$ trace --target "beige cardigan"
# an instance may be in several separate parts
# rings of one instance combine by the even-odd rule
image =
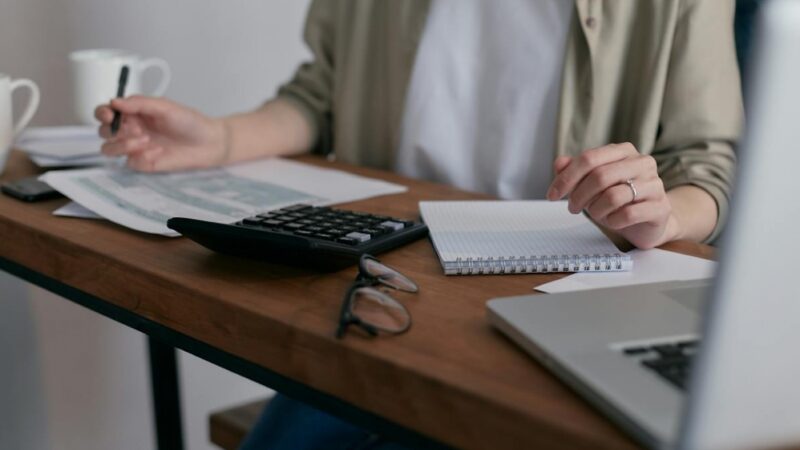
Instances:
[[[704,189],[717,201],[719,222],[708,241],[716,238],[726,217],[735,164],[733,146],[742,131],[743,115],[739,74],[734,50],[732,0],[574,0],[576,10],[569,34],[563,71],[555,155],[577,155],[586,149],[610,143],[632,142],[641,153],[652,155],[658,162],[659,172],[667,190],[687,183]],[[312,124],[316,134],[316,152],[334,153],[341,161],[390,169],[398,142],[407,86],[430,0],[315,0],[309,10],[304,36],[314,58],[299,67],[293,78],[279,90],[279,96],[297,104]]]

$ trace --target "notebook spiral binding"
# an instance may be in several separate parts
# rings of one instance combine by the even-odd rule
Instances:
[[[445,274],[467,275],[474,274],[502,274],[525,273],[570,272],[605,271],[625,271],[630,261],[627,255],[615,254],[603,254],[601,255],[567,255],[544,257],[532,256],[528,257],[488,258],[458,258],[452,262],[445,263]]]

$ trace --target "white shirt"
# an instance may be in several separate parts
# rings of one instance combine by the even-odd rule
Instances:
[[[394,168],[404,175],[450,184],[463,189],[482,192],[508,199],[543,198],[552,176],[552,163],[555,156],[555,134],[563,60],[568,29],[574,6],[572,0],[435,0],[431,6],[412,72],[406,102],[401,136]]]

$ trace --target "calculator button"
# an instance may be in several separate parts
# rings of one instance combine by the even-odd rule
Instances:
[[[291,223],[284,225],[284,228],[288,230],[298,230],[304,227],[304,225],[300,223]]]
[[[346,235],[346,237],[352,238],[357,240],[359,242],[365,242],[370,240],[371,236],[368,234],[366,234],[358,232],[351,232]]]
[[[345,231],[341,229],[336,228],[332,228],[327,230],[327,233],[337,236],[341,236],[341,235],[345,234]]]
[[[336,237],[328,233],[317,233],[313,236],[319,239],[328,240],[334,240],[335,238]]]
[[[367,228],[361,231],[361,232],[365,234],[369,234],[369,235],[374,237],[376,236],[380,236],[387,233],[388,232],[378,228]]]
[[[265,219],[267,220],[262,220],[261,223],[266,226],[277,227],[284,223],[281,221],[276,220],[272,219]]]
[[[261,225],[261,219],[257,218],[246,218],[241,221],[245,225],[253,226],[257,226]]]
[[[396,231],[405,228],[405,224],[402,223],[389,220],[387,220],[381,223],[380,222],[380,226],[390,228]]]
[[[360,241],[356,239],[349,237],[342,237],[338,239],[337,238],[337,242],[342,243],[348,245],[356,245],[360,243]]]

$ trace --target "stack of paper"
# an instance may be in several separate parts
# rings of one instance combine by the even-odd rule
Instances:
[[[115,162],[116,158],[108,158],[101,155],[101,148],[103,141],[98,135],[96,127],[72,126],[63,127],[31,127],[24,131],[15,142],[15,147],[27,153],[33,162],[41,167],[70,167],[103,165],[111,162]]]

